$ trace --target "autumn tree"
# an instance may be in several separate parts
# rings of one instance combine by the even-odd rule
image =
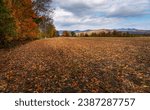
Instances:
[[[56,30],[52,20],[53,10],[50,6],[50,5],[52,1],[50,0],[0,0],[0,26],[1,24],[0,31],[0,43],[3,44],[7,41],[18,40],[18,41],[22,40],[26,40],[28,39],[30,40],[37,39],[38,35],[39,37],[42,29],[43,31],[42,32],[49,35],[46,36],[51,37],[55,36]]]
[[[54,26],[52,17],[53,15],[53,8],[51,8],[51,6],[52,0],[33,0],[33,8],[35,12],[37,15],[42,17],[43,18],[41,22],[39,24],[42,35],[45,35],[42,37],[54,37],[56,32],[55,26]]]
[[[39,32],[38,25],[35,21],[34,23],[34,19],[39,17],[34,13],[35,12],[31,9],[33,8],[32,3],[32,1],[30,0],[6,0],[6,2],[5,2],[7,7],[8,7],[11,12],[10,14],[12,15],[15,20],[16,30],[17,34],[16,39],[21,40],[31,39],[35,39],[37,36]]]
[[[33,2],[32,1],[34,12],[35,10],[35,13],[41,16],[45,16],[46,15],[47,17],[47,13],[45,12],[49,12],[50,16],[52,12],[53,14],[53,9],[51,7],[52,0],[32,0]]]
[[[89,37],[89,36],[86,32],[84,36],[85,37]]]
[[[96,37],[96,33],[94,32],[92,32],[91,37]]]
[[[48,38],[55,37],[56,33],[56,30],[54,25],[53,24],[49,24],[47,27],[45,34],[44,38],[45,37]]]
[[[84,33],[80,33],[79,36],[80,37],[84,37],[86,35]]]
[[[65,37],[70,37],[70,35],[69,31],[63,31],[62,36]]]

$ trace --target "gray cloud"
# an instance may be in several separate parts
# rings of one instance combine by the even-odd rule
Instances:
[[[56,8],[55,14],[54,19],[55,17],[55,23],[58,27],[65,27],[69,26],[73,28],[74,27],[72,26],[77,27],[76,24],[81,25],[81,27],[85,27],[85,26],[90,27],[92,26],[90,25],[95,25],[91,27],[96,27],[101,26],[107,27],[108,25],[107,23],[115,22],[116,24],[114,25],[116,25],[122,21],[122,19],[126,19],[126,17],[131,17],[147,15],[150,13],[150,0],[141,0],[137,1],[133,0],[54,0],[53,6]]]
[[[122,2],[125,0],[117,2],[112,3],[111,7],[109,9],[105,10],[106,14],[106,15],[116,17],[131,17],[143,15],[148,14],[147,12],[150,11],[150,1],[148,0],[139,1],[127,0],[127,2]]]

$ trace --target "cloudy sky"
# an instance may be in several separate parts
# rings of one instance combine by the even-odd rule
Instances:
[[[108,29],[129,28],[148,29],[150,29],[150,0],[53,0],[53,4],[52,5],[55,9],[54,19],[54,23],[57,29],[60,30],[65,30],[63,29],[70,30],[78,30],[95,29],[110,28]]]

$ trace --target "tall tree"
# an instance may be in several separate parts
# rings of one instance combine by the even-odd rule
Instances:
[[[38,24],[33,20],[37,17],[38,18],[34,12],[32,8],[33,8],[32,3],[32,1],[30,0],[6,0],[6,6],[11,10],[11,14],[15,20],[16,22],[16,29],[18,36],[16,37],[18,40],[33,39],[37,37],[39,31],[38,28]]]
[[[6,45],[4,44],[10,41],[14,39],[13,38],[15,34],[15,23],[13,17],[10,15],[10,11],[6,6],[4,2],[4,0],[0,0],[0,44],[2,45]]]
[[[33,5],[33,9],[35,10],[36,14],[37,14],[41,15],[42,13],[42,15],[45,14],[46,11],[51,11],[52,13],[53,9],[51,7],[52,0],[32,0],[33,2],[32,1]]]
[[[53,24],[53,18],[52,20],[53,12],[53,8],[51,6],[52,0],[33,0],[33,8],[36,14],[39,16],[43,17],[42,22],[39,23],[40,29],[43,33],[45,33],[46,36],[49,30],[50,32],[50,29],[52,29],[51,32],[53,31],[54,33],[55,27]]]
[[[71,31],[71,35],[72,37],[76,37],[76,33],[73,31]]]

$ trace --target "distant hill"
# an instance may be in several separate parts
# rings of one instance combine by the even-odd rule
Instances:
[[[119,28],[121,29],[117,29],[115,30],[122,31],[137,31],[139,29],[131,28]]]
[[[72,31],[76,33],[76,35],[82,34],[80,33],[91,35],[89,34],[96,33],[100,33],[105,32],[103,33],[113,32],[114,30],[120,32],[127,32],[131,34],[139,34],[143,35],[141,34],[150,35],[150,30],[143,30],[132,28],[122,28],[118,29],[99,29],[91,30],[93,29],[83,30],[67,30],[71,32]],[[59,34],[62,35],[63,31],[66,31],[64,30],[59,30]]]
[[[113,32],[115,30],[105,29],[99,29],[95,30],[91,30],[78,32],[76,34],[78,35],[82,33],[85,34],[91,35],[92,33],[96,33],[96,34],[104,32],[104,33]]]
[[[131,28],[124,29],[126,28],[120,28],[122,29],[117,29],[117,31],[124,32],[129,32],[131,34],[150,34],[150,30],[143,30]]]
[[[103,29],[91,30],[85,31],[87,30],[83,31],[80,31],[76,32],[77,35],[83,33],[84,34],[88,34],[89,35],[93,33],[99,33],[106,32],[104,33],[113,32],[115,30],[119,32],[127,32],[131,34],[142,34],[149,35],[150,34],[150,30],[141,30],[133,28],[123,28],[119,29]]]

